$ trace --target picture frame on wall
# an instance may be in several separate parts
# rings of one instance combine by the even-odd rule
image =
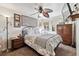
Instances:
[[[20,27],[20,15],[18,14],[14,13],[14,27]]]

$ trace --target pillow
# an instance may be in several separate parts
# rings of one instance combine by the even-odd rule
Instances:
[[[40,29],[38,27],[33,29],[35,34],[40,34]]]
[[[41,34],[48,34],[48,31],[44,29],[42,29],[41,32]]]
[[[24,36],[29,34],[29,28],[24,28],[22,31],[22,35]]]

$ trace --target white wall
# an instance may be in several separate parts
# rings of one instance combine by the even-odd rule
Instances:
[[[58,16],[52,17],[51,20],[51,25],[55,28],[55,32],[57,27],[55,26],[61,22],[63,22],[63,18],[62,15],[60,15]]]
[[[53,17],[46,19],[40,19],[39,22],[43,22],[42,23],[46,21],[49,22],[49,29],[51,32],[52,28],[53,25],[54,28],[56,32],[56,25],[60,23],[61,22],[63,22],[63,18],[62,15],[60,15],[58,16]],[[42,25],[42,27],[43,27],[43,26]]]
[[[79,55],[79,18],[76,22],[76,42],[77,52],[78,57]]]
[[[5,29],[6,30],[6,17],[8,17],[8,22],[9,23],[8,26],[10,27],[8,28],[9,30],[8,30],[9,36],[12,37],[13,34],[14,34],[14,37],[15,35],[17,36],[16,34],[19,34],[17,32],[19,32],[21,28],[14,28],[14,13],[20,14],[20,15],[23,15],[22,12],[18,10],[8,9],[7,8],[0,6],[0,35],[2,31],[2,35],[5,36],[3,37],[3,43],[2,44],[3,44],[3,50],[5,50],[6,49],[6,32],[3,33],[3,29]],[[12,33],[14,33],[12,34]],[[30,19],[30,18],[29,18]],[[30,20],[29,21],[30,21]],[[12,30],[11,29],[12,29]],[[16,31],[15,31],[16,30]],[[14,31],[14,32],[13,32]],[[15,33],[16,33],[16,34]],[[1,40],[1,39],[0,40]]]
[[[0,33],[4,30],[5,24],[6,26],[5,17],[4,16],[0,15]]]
[[[8,18],[8,20],[11,24],[12,22],[12,28],[14,24],[14,13],[21,14],[19,15],[23,14],[19,11],[17,11],[5,8],[5,7],[0,6],[0,13],[1,17],[0,15],[0,21],[3,21],[1,22],[0,23],[4,23],[6,21],[2,19],[6,19],[7,16]],[[2,18],[2,16],[3,16],[3,17]]]

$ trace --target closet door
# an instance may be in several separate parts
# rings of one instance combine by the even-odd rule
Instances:
[[[72,44],[72,24],[65,24],[63,27],[63,40],[64,42],[63,43],[70,45]]]

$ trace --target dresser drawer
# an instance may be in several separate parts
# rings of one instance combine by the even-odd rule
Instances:
[[[12,48],[10,49],[14,49],[19,48],[23,46],[24,46],[24,40],[22,39],[14,39],[12,40],[11,41],[12,46],[11,44]]]
[[[23,43],[25,41],[21,40],[14,41],[16,40],[12,41],[14,43]]]
[[[20,41],[18,42],[15,43],[15,42],[11,44],[15,45],[22,44],[25,42]]]
[[[11,40],[14,42],[24,41],[21,39],[13,39],[15,40]]]
[[[73,42],[74,38],[73,40],[72,35],[74,35],[72,32],[72,28],[73,30],[72,25],[73,24],[61,24],[63,25],[58,24],[57,27],[57,32],[62,38],[64,44],[69,45],[71,46]]]
[[[22,47],[24,44],[19,44],[15,45],[14,43],[14,46],[12,48],[14,49]]]

